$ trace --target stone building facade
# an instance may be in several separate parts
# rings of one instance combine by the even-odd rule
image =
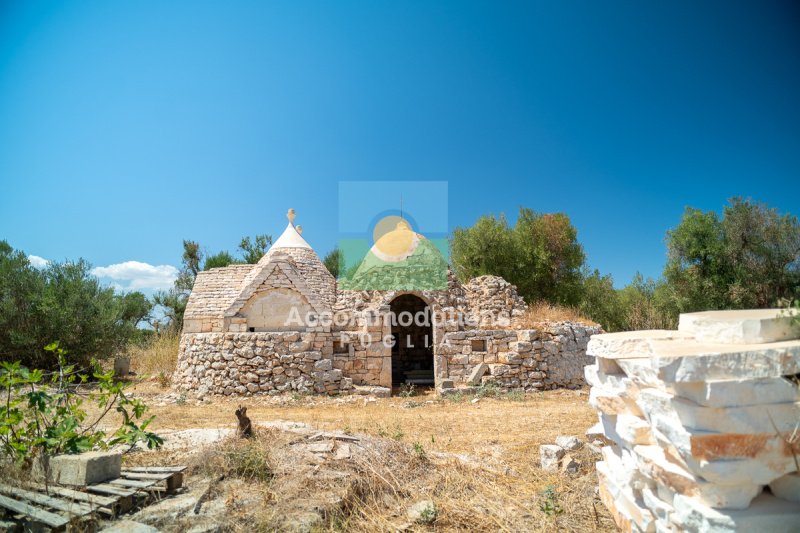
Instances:
[[[482,276],[462,285],[448,269],[445,290],[343,290],[302,236],[292,217],[288,226],[257,265],[236,265],[199,272],[187,304],[174,382],[181,389],[204,394],[272,394],[283,391],[341,392],[351,390],[355,384],[394,387],[407,383],[438,385],[452,381],[455,386],[480,384],[491,381],[504,388],[540,390],[558,387],[573,387],[583,385],[583,366],[587,364],[586,347],[590,336],[601,331],[596,327],[573,323],[550,324],[538,329],[520,329],[517,324],[528,308],[513,286],[497,276]]]

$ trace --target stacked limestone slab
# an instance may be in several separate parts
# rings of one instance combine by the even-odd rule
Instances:
[[[588,353],[596,358],[595,363],[585,368],[586,381],[591,385],[590,402],[599,412],[598,429],[610,444],[602,449],[603,460],[597,463],[601,498],[622,530],[651,532],[684,531],[800,531],[800,475],[796,464],[800,457],[800,437],[791,438],[800,421],[800,408],[796,375],[800,373],[800,333],[779,310],[751,311],[717,311],[681,315],[678,331],[657,330],[594,335],[588,344]]]

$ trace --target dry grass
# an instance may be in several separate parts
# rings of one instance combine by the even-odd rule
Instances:
[[[573,307],[559,305],[546,302],[537,302],[530,305],[524,316],[518,320],[519,327],[533,329],[545,322],[561,322],[565,321],[578,322],[588,325],[594,326],[598,326],[598,323],[582,315],[578,309]]]
[[[168,329],[152,336],[143,346],[132,346],[128,351],[131,362],[131,369],[139,375],[158,378],[168,383],[168,379],[176,367],[180,337],[180,333],[171,329]]]
[[[473,402],[471,397],[441,400],[429,392],[410,398],[394,398],[369,401],[361,397],[339,398],[300,396],[283,398],[214,399],[208,403],[187,402],[161,405],[155,383],[138,384],[135,391],[153,406],[154,430],[206,427],[236,427],[234,411],[239,403],[244,403],[254,424],[279,420],[302,421],[322,430],[340,430],[370,442],[366,453],[346,462],[328,460],[312,467],[301,464],[289,446],[294,438],[276,430],[259,429],[257,440],[227,439],[195,457],[194,477],[211,480],[223,473],[231,484],[221,495],[227,501],[231,531],[262,531],[283,530],[288,516],[301,517],[311,509],[323,518],[312,530],[331,531],[395,531],[409,524],[405,509],[421,499],[434,500],[438,514],[433,525],[411,524],[409,531],[615,531],[610,517],[594,495],[596,476],[590,451],[580,451],[576,457],[583,465],[578,475],[543,472],[538,466],[538,444],[552,443],[557,435],[572,434],[581,436],[596,420],[595,412],[587,405],[586,391],[552,391],[520,397],[502,395]],[[546,489],[552,487],[554,501],[564,512],[545,513]],[[186,460],[156,451],[152,458],[161,465]],[[255,470],[267,476],[253,476]]]

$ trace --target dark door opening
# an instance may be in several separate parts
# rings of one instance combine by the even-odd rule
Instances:
[[[433,333],[431,312],[429,307],[420,297],[409,294],[396,297],[390,304],[392,323],[391,329],[394,341],[392,349],[392,387],[397,387],[405,383],[419,385],[434,385]]]

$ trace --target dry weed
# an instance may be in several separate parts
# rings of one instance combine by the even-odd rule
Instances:
[[[476,403],[441,400],[428,391],[416,396],[416,408],[407,408],[408,398],[392,398],[369,402],[362,399],[305,397],[276,404],[273,398],[247,398],[248,413],[257,429],[256,439],[226,439],[192,459],[188,485],[207,483],[226,475],[215,496],[226,502],[228,529],[241,532],[285,530],[305,523],[311,531],[454,531],[614,531],[613,521],[593,493],[597,482],[593,458],[587,449],[573,454],[583,467],[577,475],[543,472],[538,466],[538,444],[552,443],[559,434],[582,435],[596,420],[596,413],[586,404],[586,392],[561,390],[525,395],[517,401],[486,395]],[[273,420],[289,420],[307,423],[320,430],[337,430],[358,436],[365,444],[363,453],[354,453],[350,460],[325,459],[317,463],[307,463],[292,444],[299,436],[282,431],[259,428],[257,424]],[[236,427],[232,411],[242,399],[216,398],[209,403],[193,403],[153,406],[158,427]],[[433,525],[411,523],[406,510],[421,500],[433,500],[437,512]],[[172,457],[170,452],[133,454],[132,461],[161,456],[154,464],[186,464],[187,458]],[[158,390],[155,383],[138,384],[137,392],[145,397]]]
[[[530,305],[525,314],[515,323],[515,327],[535,329],[543,323],[552,322],[562,322],[567,321],[580,323],[593,326],[598,326],[599,324],[592,320],[582,315],[580,311],[573,307],[559,305],[546,302],[537,302]]]
[[[128,353],[131,360],[131,369],[138,374],[158,379],[162,387],[169,386],[169,378],[176,367],[180,337],[180,333],[171,329],[167,329],[152,336],[141,346],[133,346],[129,348]]]

